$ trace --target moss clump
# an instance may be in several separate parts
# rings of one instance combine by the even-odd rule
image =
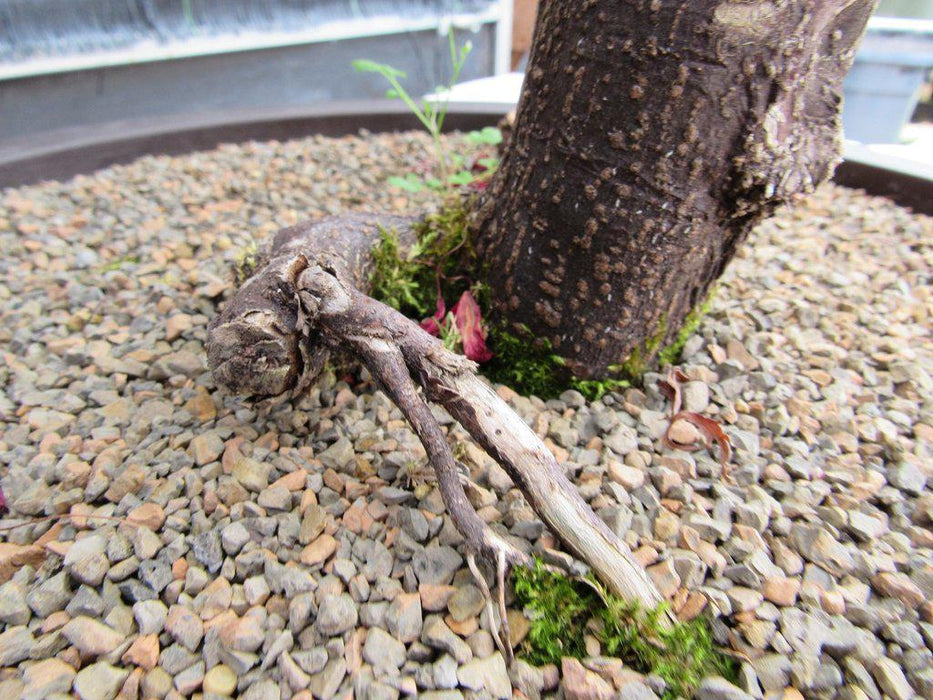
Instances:
[[[415,242],[410,250],[404,251],[395,230],[382,230],[381,240],[374,252],[374,270],[371,277],[372,296],[413,318],[419,320],[435,314],[438,292],[445,301],[453,302],[469,288],[488,319],[489,297],[488,290],[468,276],[480,268],[470,235],[469,214],[473,200],[465,197],[449,197],[438,212],[429,216],[415,227]],[[487,344],[494,358],[480,368],[489,379],[509,386],[520,393],[546,399],[555,397],[569,389],[576,390],[589,400],[597,400],[607,393],[627,388],[638,381],[647,368],[646,358],[657,358],[661,365],[676,363],[685,343],[695,331],[709,307],[709,298],[690,313],[676,339],[665,348],[659,348],[667,333],[667,316],[662,316],[653,335],[641,348],[637,348],[623,364],[610,368],[615,376],[595,381],[571,376],[564,361],[545,338],[535,338],[527,331],[515,333],[494,324],[489,325]]]
[[[681,360],[681,354],[686,343],[697,330],[702,320],[709,312],[717,288],[713,286],[707,294],[706,298],[697,306],[690,311],[685,319],[682,327],[673,341],[659,352],[658,361],[661,366],[676,364]]]
[[[120,270],[124,265],[139,264],[140,260],[139,256],[124,256],[109,262],[101,266],[100,271],[103,273]]]
[[[568,375],[564,359],[552,351],[550,343],[545,339],[534,340],[529,332],[524,339],[510,333],[498,325],[489,331],[489,345],[494,358],[482,368],[483,373],[493,381],[505,384],[523,394],[534,395],[545,399],[555,397],[569,389],[577,390],[589,400],[597,400],[608,392],[630,387],[630,381],[622,378],[608,378],[601,380],[587,380]]]
[[[415,242],[409,251],[403,251],[398,236],[394,230],[381,229],[381,239],[374,252],[374,269],[370,279],[372,286],[371,296],[416,319],[420,319],[434,314],[439,290],[445,299],[455,299],[471,285],[462,272],[473,269],[475,254],[469,235],[468,213],[471,206],[471,200],[452,199],[436,213],[428,216],[414,227]]]
[[[661,315],[658,325],[651,337],[640,347],[636,347],[622,364],[621,369],[625,376],[638,380],[648,368],[647,360],[655,357],[667,332],[667,313]]]
[[[718,675],[734,680],[737,674],[736,662],[715,649],[707,620],[701,618],[676,624],[667,630],[659,622],[666,613],[664,605],[648,612],[606,593],[595,580],[575,580],[548,570],[537,560],[533,567],[515,569],[514,580],[517,601],[533,617],[529,632],[519,651],[532,664],[559,663],[563,656],[585,657],[584,635],[591,634],[599,640],[606,654],[620,658],[629,666],[642,673],[653,673],[663,678],[666,684],[665,698],[691,697],[702,679],[710,675]]]
[[[261,265],[261,262],[257,245],[254,241],[250,241],[248,245],[242,250],[238,256],[233,270],[234,282],[237,287],[241,286],[244,282],[252,276]]]
[[[489,309],[489,294],[482,284],[473,282],[467,273],[477,270],[479,265],[470,237],[469,216],[472,200],[467,198],[449,198],[442,208],[415,227],[415,244],[405,252],[395,230],[382,230],[381,239],[374,252],[374,268],[371,276],[372,296],[417,320],[435,314],[438,295],[449,302],[455,300],[469,288],[483,310]],[[554,352],[547,340],[515,335],[498,326],[489,327],[487,342],[494,359],[480,367],[484,374],[493,381],[505,384],[523,394],[552,399],[568,389],[575,389],[590,400],[597,400],[607,392],[631,386],[626,378],[609,378],[601,380],[584,380],[570,375],[562,358]]]
[[[649,367],[645,359],[655,357],[658,366],[665,366],[675,364],[680,361],[682,351],[687,341],[697,330],[703,318],[709,311],[715,291],[715,286],[702,302],[688,313],[679,332],[671,343],[661,349],[661,344],[668,331],[667,314],[662,315],[655,331],[643,346],[634,350],[621,366],[621,373],[633,380],[640,378]]]

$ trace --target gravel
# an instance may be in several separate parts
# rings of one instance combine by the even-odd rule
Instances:
[[[664,684],[599,656],[538,669],[522,661],[508,669],[492,642],[482,603],[418,444],[390,400],[366,381],[328,376],[298,401],[260,407],[216,389],[203,361],[206,325],[231,287],[230,271],[249,244],[303,219],[350,210],[423,211],[426,195],[402,193],[384,184],[390,174],[420,168],[429,142],[421,133],[240,145],[179,157],[151,157],[89,175],[0,193],[0,349],[0,481],[12,512],[0,525],[66,512],[72,519],[32,524],[5,533],[0,562],[0,696],[29,698],[71,692],[87,697],[182,697],[196,693],[270,700],[356,694],[374,698],[511,697],[513,687],[528,696],[656,698]],[[716,640],[744,657],[738,685],[705,678],[698,698],[909,698],[933,693],[933,458],[933,347],[930,342],[933,221],[851,190],[826,185],[810,198],[759,226],[725,275],[679,366],[685,374],[684,407],[721,422],[736,448],[729,482],[714,455],[670,451],[660,443],[670,411],[651,374],[643,386],[587,403],[576,391],[545,401],[497,389],[565,465],[589,503],[632,548],[682,617],[709,614]],[[487,521],[533,550],[557,546],[503,472],[477,449],[455,423],[447,426],[473,482],[468,495]],[[523,611],[512,608],[511,628],[528,632]],[[676,426],[686,440],[693,426]]]

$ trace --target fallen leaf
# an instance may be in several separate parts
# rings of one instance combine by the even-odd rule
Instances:
[[[436,306],[436,311],[434,315],[422,320],[419,325],[423,329],[430,334],[436,337],[440,337],[440,325],[443,321],[446,314],[446,306],[442,297],[438,294]]]
[[[685,420],[696,426],[703,438],[705,447],[710,448],[714,442],[720,447],[720,464],[726,469],[731,457],[731,441],[728,435],[724,433],[720,424],[716,421],[695,412],[681,411],[673,416],[671,424],[679,420]],[[680,444],[670,439],[669,430],[665,434],[665,442],[669,447],[689,451],[700,449],[699,445]]]
[[[672,368],[669,372],[667,378],[658,381],[659,388],[662,393],[672,404],[670,423],[664,435],[664,444],[671,448],[687,451],[695,451],[704,447],[710,449],[715,442],[720,448],[720,462],[725,473],[732,454],[731,440],[717,421],[692,411],[681,411],[682,400],[681,393],[681,384],[689,379],[683,372]],[[684,420],[695,426],[698,430],[703,439],[703,444],[689,443],[681,443],[671,438],[671,428],[678,420]]]
[[[486,362],[492,358],[492,354],[486,346],[486,332],[483,326],[480,308],[470,292],[465,291],[451,311],[453,315],[462,340],[464,354],[467,358],[479,363]]]
[[[659,388],[661,392],[672,404],[671,416],[673,421],[673,416],[680,412],[681,405],[682,401],[681,396],[681,383],[688,381],[689,379],[681,370],[672,368],[669,372],[667,379],[662,379],[658,381]]]

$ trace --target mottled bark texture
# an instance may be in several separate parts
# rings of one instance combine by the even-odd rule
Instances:
[[[840,88],[875,0],[787,0],[780,2],[737,0],[545,0],[540,7],[530,63],[509,148],[477,214],[478,242],[497,315],[512,329],[528,328],[535,337],[546,339],[577,376],[600,378],[638,351],[642,356],[673,341],[687,314],[703,299],[753,225],[796,194],[809,191],[830,176],[840,154]]]
[[[316,378],[330,351],[345,351],[363,364],[404,414],[421,441],[438,478],[439,489],[448,512],[465,541],[471,569],[478,573],[473,557],[482,555],[496,567],[499,592],[500,643],[509,655],[504,598],[504,578],[507,567],[531,562],[524,543],[512,541],[507,532],[496,531],[480,518],[468,501],[451,449],[426,401],[433,401],[443,406],[506,471],[544,522],[574,554],[591,566],[614,594],[652,608],[663,599],[625,544],[593,513],[542,441],[475,372],[476,364],[446,349],[442,342],[393,309],[365,295],[372,250],[379,238],[379,224],[395,227],[403,239],[410,237],[410,220],[348,215],[287,229],[277,235],[265,262],[236,292],[209,327],[207,354],[215,380],[234,392],[262,397],[297,396]]]

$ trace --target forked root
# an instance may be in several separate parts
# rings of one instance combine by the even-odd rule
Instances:
[[[337,344],[350,351],[361,360],[376,381],[400,409],[420,439],[437,476],[437,483],[446,507],[457,529],[464,537],[467,549],[467,561],[479,587],[486,599],[490,626],[497,645],[511,664],[513,653],[509,638],[505,602],[505,576],[510,566],[530,563],[528,557],[498,535],[479,517],[466,497],[454,457],[442,429],[420,394],[405,362],[403,354],[391,334],[382,326],[365,323],[359,317],[348,325],[343,304],[326,303],[324,295],[328,293],[314,277],[320,272],[312,269],[302,274],[298,282],[299,296],[306,324],[315,323]],[[492,598],[488,584],[476,565],[476,555],[482,556],[496,566],[499,609],[499,623],[493,613]]]
[[[591,510],[542,441],[489,386],[476,376],[474,363],[447,350],[440,341],[395,310],[363,294],[356,287],[365,276],[365,246],[379,238],[373,218],[351,217],[288,229],[277,235],[270,262],[242,287],[209,329],[208,355],[217,382],[247,393],[273,395],[299,391],[313,380],[329,350],[340,349],[359,359],[402,411],[425,448],[446,507],[458,531],[463,535],[471,570],[488,601],[490,625],[505,656],[512,659],[505,599],[505,578],[511,566],[531,564],[530,557],[492,529],[479,517],[466,497],[451,449],[426,400],[440,403],[506,471],[540,517],[572,553],[592,567],[611,593],[651,609],[663,600],[643,568],[635,561],[626,545]],[[476,557],[487,559],[496,569],[498,620],[493,612],[492,592],[477,567]],[[358,240],[350,255],[342,247],[344,240]]]
[[[505,601],[505,579],[510,567],[502,551],[501,550],[496,558],[496,578],[498,590],[498,620],[493,605],[493,597],[486,580],[477,565],[474,555],[470,552],[467,556],[467,563],[472,574],[486,601],[485,605],[491,632],[496,645],[506,658],[509,665],[514,661],[514,653],[512,645]]]

